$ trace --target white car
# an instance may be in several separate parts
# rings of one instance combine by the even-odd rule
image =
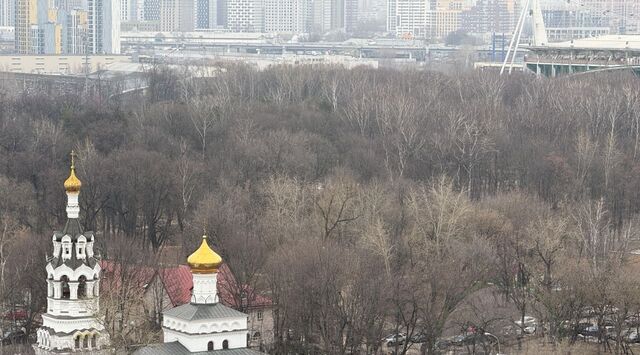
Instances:
[[[531,334],[535,333],[537,326],[537,319],[531,316],[525,316],[524,319],[524,324],[521,319],[513,322],[520,328],[523,329],[526,334]]]
[[[383,343],[387,344],[387,346],[389,346],[402,345],[406,339],[406,335],[403,333],[399,333],[397,334],[392,334],[382,339]]]

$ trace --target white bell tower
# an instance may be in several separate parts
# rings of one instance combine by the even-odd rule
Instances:
[[[42,316],[42,327],[37,330],[37,343],[34,347],[36,354],[83,353],[99,354],[106,353],[109,339],[99,318],[99,298],[100,266],[93,250],[95,239],[93,232],[84,232],[79,221],[80,210],[78,200],[81,184],[75,173],[75,153],[72,152],[70,177],[64,182],[67,198],[67,222],[62,232],[54,232],[52,239],[53,255],[47,261],[47,311]]]

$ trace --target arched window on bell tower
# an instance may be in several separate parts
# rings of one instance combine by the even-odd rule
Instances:
[[[86,298],[87,291],[86,288],[86,277],[83,275],[82,277],[81,275],[78,281],[78,287],[77,291],[78,295],[78,299],[81,299]]]
[[[66,235],[62,238],[62,260],[66,260],[71,259],[72,245],[70,236]]]
[[[70,294],[69,279],[65,274],[64,276],[62,276],[60,280],[61,286],[61,292],[62,290],[61,297],[63,299],[68,299],[70,298]]]
[[[76,254],[77,258],[82,259],[86,259],[86,237],[84,236],[80,236],[76,244]]]

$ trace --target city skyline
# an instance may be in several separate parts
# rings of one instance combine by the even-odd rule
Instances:
[[[14,27],[15,51],[20,54],[116,54],[120,52],[120,31],[173,32],[218,31],[278,34],[288,36],[307,35],[315,38],[342,33],[349,36],[366,36],[379,35],[407,40],[414,39],[445,41],[448,36],[457,32],[474,35],[481,40],[491,33],[509,34],[514,30],[523,1],[513,0],[0,0],[0,25]],[[542,10],[549,38],[554,41],[588,37],[596,35],[637,33],[640,29],[640,16],[634,16],[640,5],[630,0],[582,0],[566,1],[541,0]]]

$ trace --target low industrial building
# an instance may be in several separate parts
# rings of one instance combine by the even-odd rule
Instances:
[[[0,71],[15,73],[36,74],[67,75],[89,73],[95,72],[115,63],[131,63],[131,57],[123,55],[18,55],[4,55],[0,57]]]
[[[524,58],[524,66],[535,74],[551,77],[597,70],[631,70],[640,74],[640,35],[607,35],[598,37],[581,39],[557,43],[549,43],[543,46],[533,46],[527,47],[528,51]]]

